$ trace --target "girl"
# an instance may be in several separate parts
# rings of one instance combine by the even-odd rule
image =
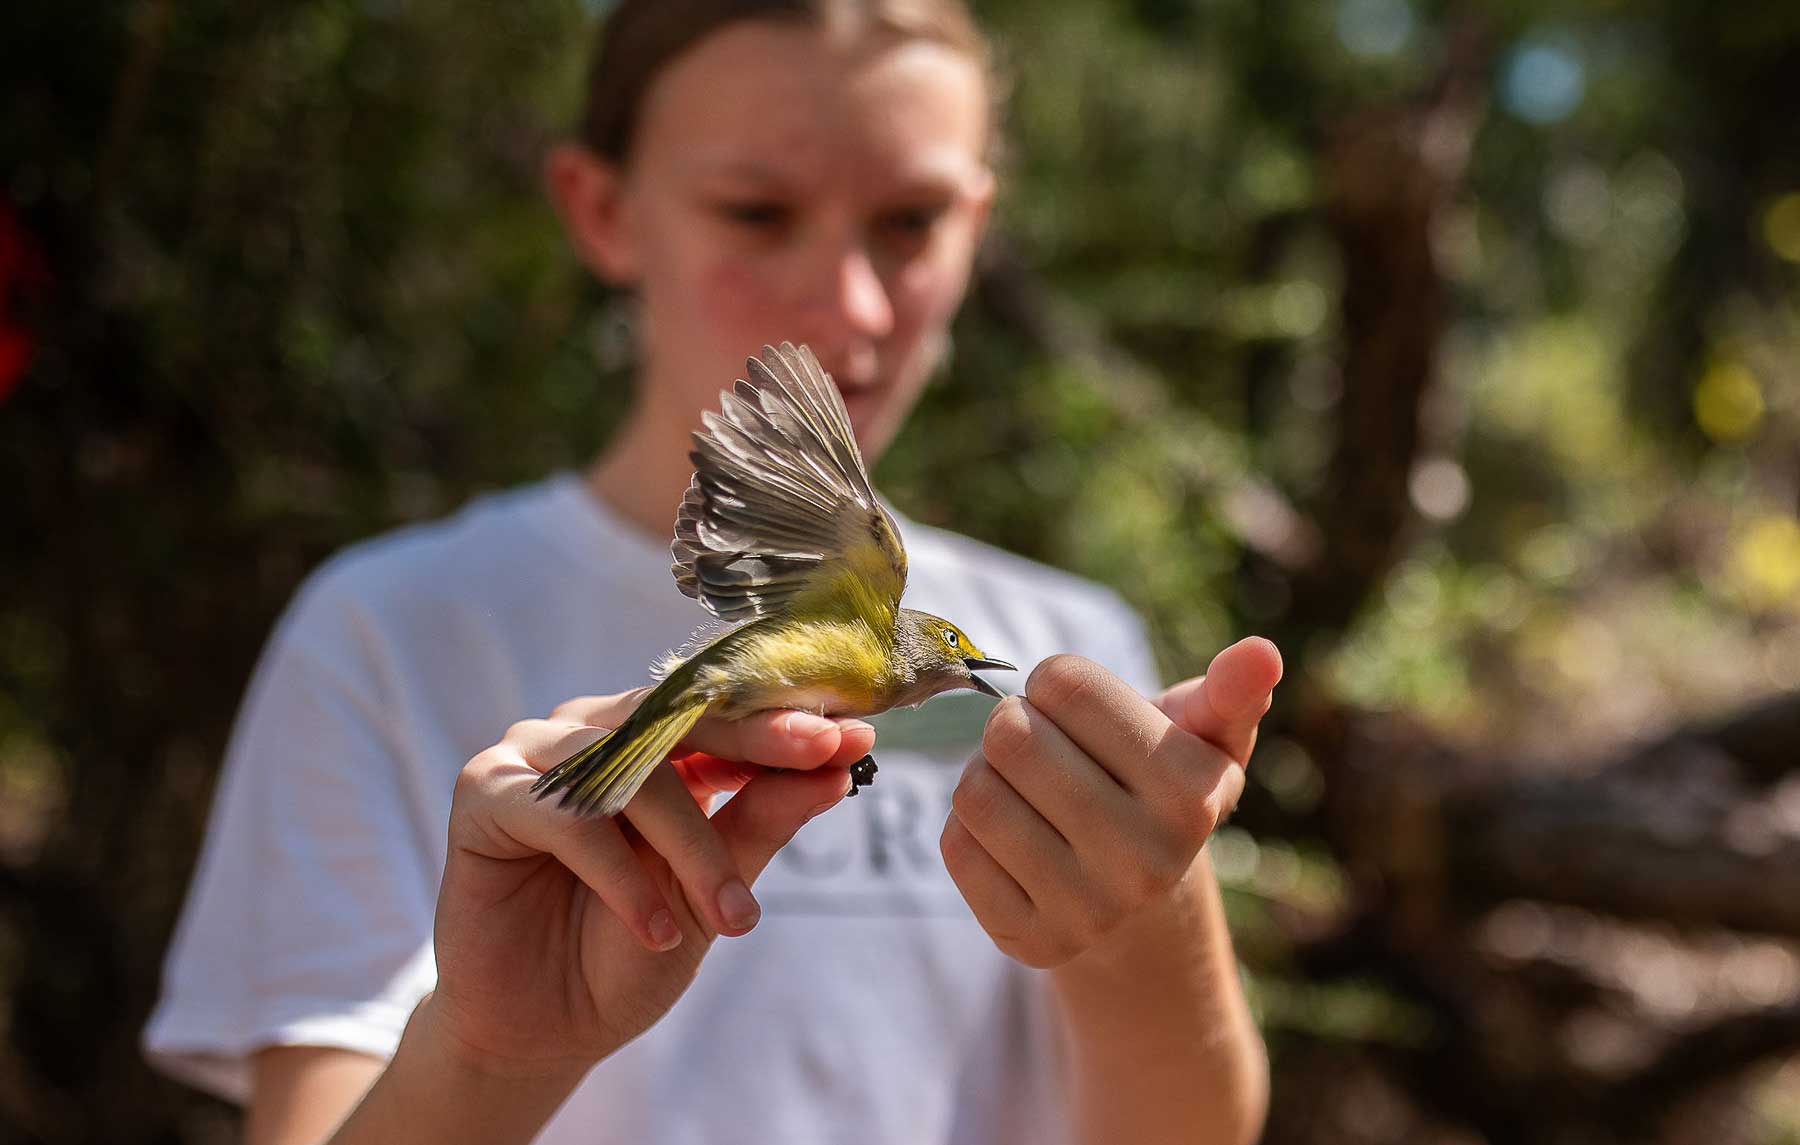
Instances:
[[[697,726],[677,767],[661,767],[618,820],[584,821],[527,794],[534,777],[631,711],[646,666],[703,618],[670,582],[668,533],[689,474],[688,433],[763,342],[808,342],[840,386],[866,456],[880,455],[943,354],[995,188],[989,166],[991,81],[982,37],[954,0],[624,0],[603,28],[582,139],[549,156],[546,183],[578,258],[637,298],[639,370],[630,417],[597,463],[349,550],[309,579],[268,645],[235,732],[210,832],[146,1043],[161,1066],[248,1104],[252,1142],[364,1141],[727,1142],[1244,1142],[1256,1136],[1265,1098],[1261,1044],[1246,1013],[1203,842],[1231,806],[1280,665],[1272,645],[1251,639],[1221,653],[1206,676],[1158,693],[1140,622],[1107,590],[902,519],[910,563],[907,605],[954,617],[996,653],[1033,668],[991,714],[973,697],[947,697],[882,723],[881,780],[862,798],[796,832],[843,796],[847,766],[875,743],[871,724],[786,711]]]

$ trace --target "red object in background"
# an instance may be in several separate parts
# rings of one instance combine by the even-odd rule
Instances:
[[[48,281],[48,274],[39,246],[24,229],[10,203],[0,198],[0,402],[4,402],[21,380],[36,348],[36,336],[25,317],[26,303],[42,292]]]

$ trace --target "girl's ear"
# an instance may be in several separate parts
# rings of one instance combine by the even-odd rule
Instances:
[[[559,216],[572,249],[587,267],[606,284],[627,289],[635,283],[638,261],[627,218],[626,188],[623,170],[577,142],[561,142],[552,147],[544,160],[543,173],[546,191]]]
[[[972,195],[975,211],[974,246],[979,246],[985,234],[997,190],[997,179],[991,167],[984,165]]]

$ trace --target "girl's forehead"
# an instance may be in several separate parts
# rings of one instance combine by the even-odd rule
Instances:
[[[793,185],[794,190],[861,177],[952,190],[983,175],[988,100],[978,65],[953,49],[930,41],[881,39],[836,43],[820,29],[748,22],[713,34],[682,56],[655,80],[636,135],[639,159],[674,169],[684,177]]]
[[[978,187],[984,168],[968,151],[952,146],[925,145],[895,148],[879,156],[842,157],[850,150],[836,140],[824,147],[790,146],[753,147],[735,143],[712,149],[693,148],[675,161],[684,178],[710,185],[785,194],[835,189],[865,190],[872,184],[881,189],[947,197]]]

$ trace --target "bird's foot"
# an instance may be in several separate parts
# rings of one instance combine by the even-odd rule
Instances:
[[[846,795],[853,796],[863,787],[872,785],[878,767],[871,753],[850,765],[849,771],[852,782],[852,786]]]

